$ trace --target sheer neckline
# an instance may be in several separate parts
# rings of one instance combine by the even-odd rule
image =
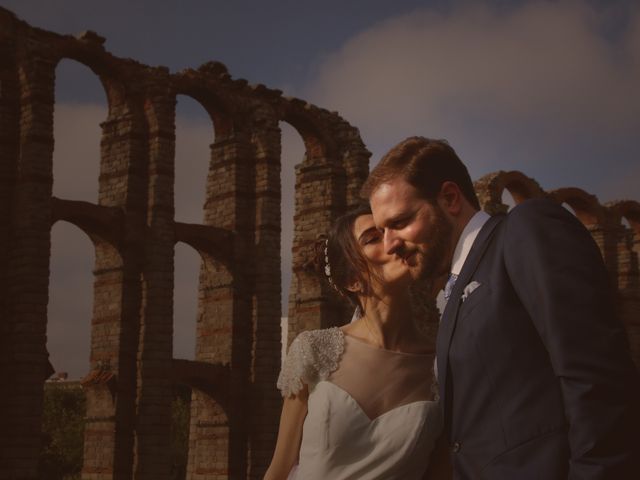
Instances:
[[[390,354],[407,356],[418,357],[428,357],[433,355],[433,353],[416,353],[396,351],[387,349],[373,345],[363,340],[351,335],[346,333],[342,329],[341,331],[343,336],[345,340],[353,341],[358,344],[377,351]]]
[[[418,408],[421,406],[428,406],[437,402],[427,399],[415,400],[399,404],[392,407],[374,416],[370,416],[351,393],[339,385],[329,380],[324,380],[319,382],[317,388],[324,384],[332,386],[339,391],[341,395],[345,396],[348,402],[352,403],[357,411],[367,419],[369,424],[374,424],[380,422],[384,418],[393,414],[394,412],[410,408]]]

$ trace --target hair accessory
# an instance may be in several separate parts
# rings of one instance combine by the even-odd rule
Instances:
[[[331,274],[331,270],[329,261],[328,250],[328,243],[330,239],[326,238],[324,248],[324,262],[325,260],[324,271],[325,275],[327,278],[329,285],[341,295],[344,295],[338,288],[333,281]]]

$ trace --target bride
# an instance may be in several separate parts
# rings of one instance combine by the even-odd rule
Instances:
[[[271,463],[264,480],[292,479],[301,480],[386,479],[422,479],[428,465],[431,452],[442,428],[441,409],[432,396],[431,367],[433,356],[412,317],[410,258],[406,259],[384,252],[381,232],[376,229],[370,209],[365,205],[340,218],[334,226],[324,247],[325,274],[330,285],[356,306],[355,320],[345,326],[302,332],[291,345],[277,383],[284,399],[277,442]]]

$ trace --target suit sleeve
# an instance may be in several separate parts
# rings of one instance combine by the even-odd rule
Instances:
[[[635,479],[640,469],[638,453],[638,414],[639,382],[637,372],[631,360],[627,338],[623,326],[617,317],[611,282],[598,248],[589,233],[577,219],[562,207],[548,200],[533,200],[525,202],[512,211],[507,220],[504,242],[505,265],[517,295],[529,314],[548,352],[554,371],[560,382],[569,429],[570,459],[570,479]]]

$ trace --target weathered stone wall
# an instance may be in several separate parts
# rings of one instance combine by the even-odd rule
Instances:
[[[89,31],[75,38],[33,28],[0,7],[0,348],[0,375],[15,379],[12,389],[0,398],[0,479],[36,479],[39,454],[43,382],[49,371],[46,336],[51,226],[58,221],[70,222],[85,232],[95,245],[95,259],[90,371],[83,381],[87,402],[83,479],[164,479],[170,475],[170,409],[172,381],[193,387],[188,474],[189,479],[261,478],[272,455],[281,404],[275,385],[280,363],[281,274],[280,270],[281,202],[280,121],[289,122],[300,134],[308,149],[299,170],[310,173],[297,179],[298,214],[295,243],[301,251],[353,202],[368,170],[368,156],[356,130],[336,114],[267,88],[231,78],[223,64],[214,62],[173,74],[163,67],[150,67],[109,54],[103,47],[104,39]],[[61,59],[72,59],[89,67],[102,80],[108,103],[108,116],[102,127],[98,204],[52,198],[53,115],[56,66]],[[185,224],[174,221],[175,96],[188,95],[200,103],[210,115],[214,129],[202,224]],[[172,360],[174,246],[179,241],[191,246],[201,255],[196,362]],[[290,317],[295,326],[309,303],[328,325],[336,306],[319,294],[320,282],[313,277],[293,291]]]

